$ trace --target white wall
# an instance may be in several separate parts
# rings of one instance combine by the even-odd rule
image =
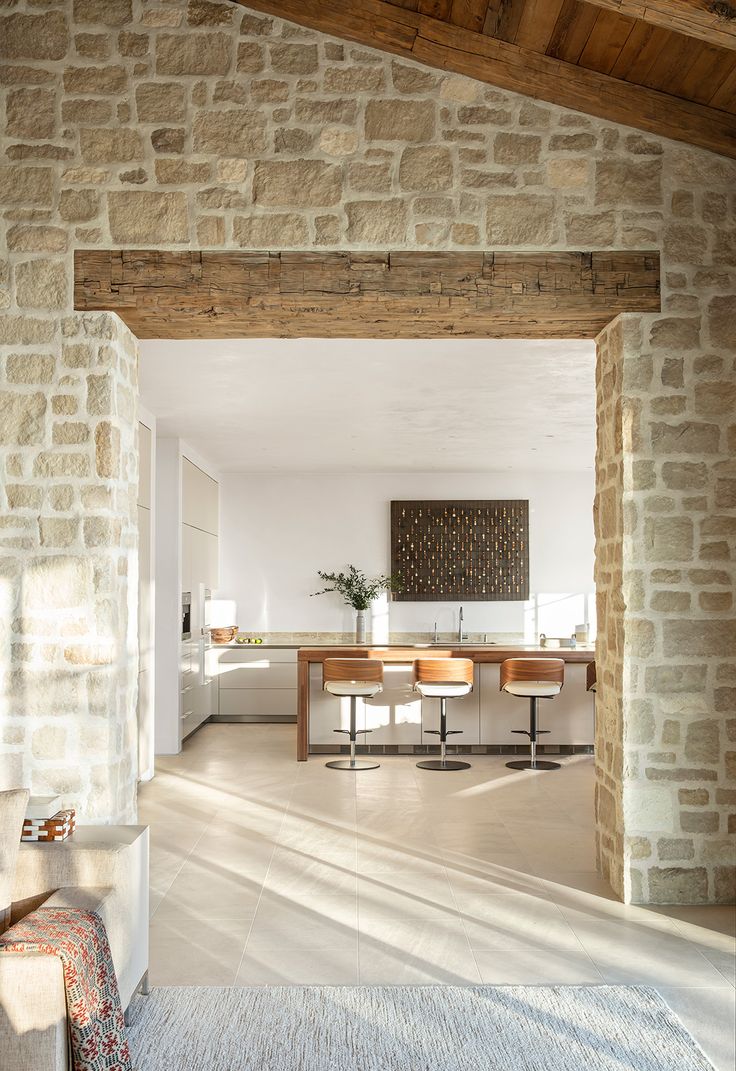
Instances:
[[[321,586],[316,570],[339,571],[350,562],[371,574],[390,571],[390,500],[395,499],[485,499],[526,498],[530,500],[530,579],[532,592],[592,592],[594,543],[592,512],[594,472],[546,473],[512,473],[471,474],[263,475],[220,474],[221,569],[219,595],[237,600],[239,627],[245,631],[351,631],[354,615],[336,595],[309,598]],[[390,603],[391,631],[430,631],[436,619],[441,632],[456,628],[458,603]],[[463,603],[466,631],[523,632],[523,603]]]

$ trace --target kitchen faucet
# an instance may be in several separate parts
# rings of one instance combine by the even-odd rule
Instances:
[[[464,639],[463,630],[463,608],[461,604],[459,611],[458,626],[458,642],[462,643]]]

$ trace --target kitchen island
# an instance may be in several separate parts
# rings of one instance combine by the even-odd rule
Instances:
[[[425,749],[428,738],[422,734],[426,728],[438,728],[437,700],[422,699],[411,687],[411,664],[417,657],[452,657],[472,659],[476,667],[473,693],[448,705],[448,722],[464,732],[452,742],[479,751],[510,751],[519,748],[519,738],[511,730],[527,727],[528,705],[524,700],[502,693],[499,688],[499,663],[511,657],[562,658],[566,664],[566,683],[559,697],[540,705],[544,728],[550,730],[546,746],[574,750],[591,750],[594,737],[593,695],[586,690],[586,665],[595,659],[594,647],[542,648],[537,646],[464,643],[369,646],[317,646],[300,648],[297,653],[297,760],[306,761],[310,752],[333,753],[341,747],[335,743],[334,728],[345,728],[346,704],[322,691],[322,665],[326,658],[369,658],[383,661],[385,674],[384,691],[366,704],[366,727],[372,730],[369,747],[409,754]]]

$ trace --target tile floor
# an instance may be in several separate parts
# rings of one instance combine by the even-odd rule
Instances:
[[[511,984],[641,983],[656,986],[678,1013],[720,1071],[734,1071],[734,908],[638,908],[621,905],[594,872],[592,757],[570,756],[559,772],[532,774],[509,771],[499,756],[472,756],[472,770],[444,774],[418,770],[410,756],[384,757],[380,769],[356,774],[326,769],[320,756],[298,765],[294,759],[294,727],[273,725],[212,725],[199,730],[179,756],[160,760],[156,778],[140,789],[140,820],[151,825],[151,982],[160,985],[190,985],[470,983]]]

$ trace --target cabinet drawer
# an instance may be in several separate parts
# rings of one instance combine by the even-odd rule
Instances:
[[[224,689],[219,692],[219,715],[247,714],[252,715],[280,715],[296,717],[297,707],[297,694],[295,689],[252,689]]]
[[[297,668],[295,663],[273,663],[268,657],[241,664],[233,663],[219,664],[219,685],[221,689],[282,689],[286,688],[295,689],[297,685]]]
[[[259,662],[266,660],[275,663],[288,663],[297,664],[297,650],[272,648],[263,645],[249,646],[244,645],[239,648],[231,648],[218,652],[220,663],[242,663]]]

